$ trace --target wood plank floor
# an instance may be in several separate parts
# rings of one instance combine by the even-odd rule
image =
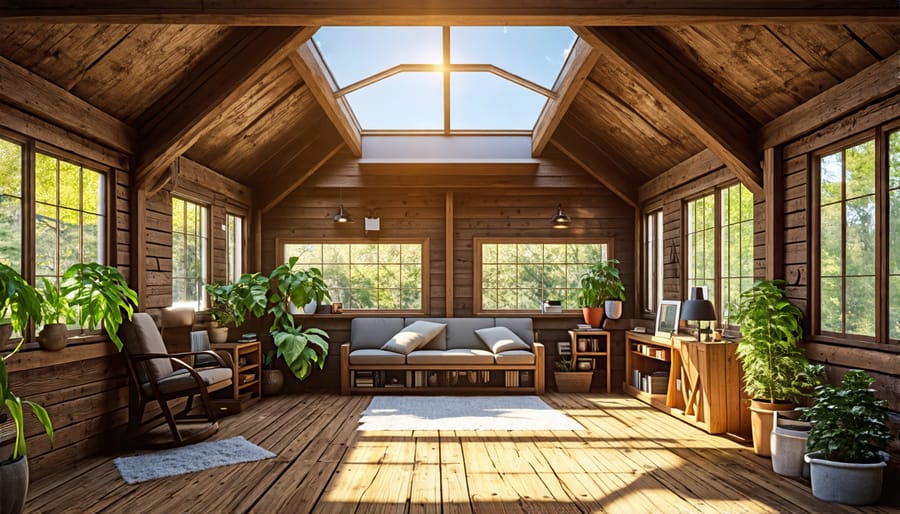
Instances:
[[[245,412],[222,420],[217,439],[239,435],[277,454],[277,458],[132,485],[123,483],[110,457],[97,457],[32,483],[26,510],[32,512],[182,512],[465,513],[469,512],[552,513],[605,512],[613,513],[750,512],[900,512],[886,505],[858,509],[823,503],[813,498],[806,483],[781,477],[772,473],[769,460],[754,456],[751,450],[725,438],[711,436],[629,397],[614,395],[572,395],[551,393],[544,400],[578,420],[587,430],[514,432],[476,431],[357,432],[357,421],[371,397],[313,394],[272,397]]]

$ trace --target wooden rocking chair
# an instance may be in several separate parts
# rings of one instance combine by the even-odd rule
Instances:
[[[221,355],[211,351],[197,352],[169,353],[152,318],[147,313],[135,313],[132,321],[124,321],[118,332],[123,342],[130,382],[128,436],[134,446],[170,447],[190,444],[207,438],[216,432],[219,427],[215,412],[210,403],[210,393],[232,386],[233,368]],[[140,439],[158,426],[160,417],[165,418],[171,433],[172,440],[153,441]],[[199,355],[210,356],[213,367],[192,367],[182,359]],[[146,404],[156,400],[162,412],[144,422],[143,418]],[[185,408],[174,416],[169,407],[168,401],[186,397]],[[179,427],[177,420],[203,421],[199,430],[190,431]],[[200,413],[192,413],[194,396],[200,396]]]

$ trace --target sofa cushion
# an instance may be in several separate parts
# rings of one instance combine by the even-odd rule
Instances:
[[[494,355],[490,352],[486,350],[472,349],[451,349],[446,351],[424,350],[412,351],[406,358],[407,364],[426,365],[479,365],[484,364],[488,365],[494,363]]]
[[[377,349],[359,349],[350,352],[349,357],[350,364],[363,365],[403,365],[406,361],[406,357],[402,354],[394,352]]]
[[[445,324],[426,321],[417,321],[402,329],[397,333],[382,346],[380,350],[390,351],[405,355],[418,348],[425,345],[433,339],[446,328]]]
[[[508,328],[504,326],[499,326],[476,330],[475,333],[495,354],[511,350],[530,350],[531,346],[526,343]]]
[[[443,330],[434,339],[417,349],[424,350],[443,350],[447,349],[447,344],[446,340],[447,336],[447,330]],[[450,318],[405,318],[405,327],[419,321],[426,321],[436,323],[447,324],[449,319]]]
[[[495,326],[503,326],[508,328],[514,332],[520,339],[530,346],[534,344],[534,337],[533,322],[532,318],[495,318]]]
[[[366,348],[371,349],[380,349],[390,338],[404,327],[403,318],[354,318],[351,322],[351,350]]]
[[[490,350],[475,333],[475,330],[494,327],[494,318],[449,318],[447,324],[447,349],[467,349]]]
[[[529,351],[519,350],[511,350],[495,354],[495,362],[499,365],[533,365],[535,362],[535,357],[533,353]]]

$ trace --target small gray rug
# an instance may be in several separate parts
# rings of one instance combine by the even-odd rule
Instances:
[[[203,442],[187,446],[138,455],[117,458],[113,461],[126,483],[132,484],[174,475],[189,473],[231,464],[261,460],[275,457],[274,453],[259,447],[240,436],[222,440]]]
[[[363,414],[358,431],[454,430],[487,430],[510,431],[559,430],[584,430],[581,425],[563,413],[552,408],[536,396],[471,396],[461,397],[439,396],[375,396]]]

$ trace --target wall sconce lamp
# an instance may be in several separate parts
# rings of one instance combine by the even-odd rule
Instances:
[[[551,218],[552,227],[556,229],[566,229],[570,227],[571,221],[570,217],[564,213],[559,203],[556,215]]]
[[[333,218],[334,223],[347,223],[353,221],[352,217],[349,213],[344,211],[342,203],[338,212]]]

